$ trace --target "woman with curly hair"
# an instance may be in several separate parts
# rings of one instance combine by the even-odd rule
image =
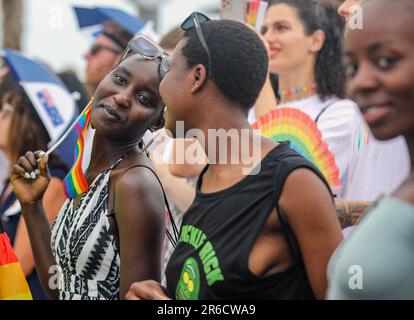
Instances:
[[[406,164],[405,158],[398,160],[395,165],[388,156],[380,161],[387,162],[386,166],[399,166],[398,174],[388,177],[383,177],[385,181],[379,181],[377,171],[371,172],[370,167],[376,154],[380,155],[381,147],[370,135],[356,104],[350,100],[344,99],[344,73],[341,62],[344,21],[337,13],[337,9],[330,1],[288,0],[274,0],[270,1],[261,32],[268,45],[269,61],[269,73],[278,75],[278,93],[279,101],[278,108],[285,107],[297,109],[308,116],[315,122],[328,149],[334,160],[332,167],[339,178],[335,184],[331,184],[334,193],[341,198],[356,200],[373,201],[379,194],[391,192],[401,181],[400,176],[404,175]],[[276,101],[272,103],[261,104],[261,108],[255,108],[257,118],[275,108]],[[262,97],[270,94],[262,91]],[[398,151],[404,147],[398,145]]]

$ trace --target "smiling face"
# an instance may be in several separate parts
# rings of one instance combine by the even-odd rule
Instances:
[[[158,60],[144,60],[137,55],[133,55],[126,59],[103,79],[97,88],[95,95],[91,118],[93,127],[101,134],[113,140],[126,141],[132,141],[139,140],[148,128],[154,125],[161,124],[160,117],[164,106],[159,95],[159,85],[160,81]]]
[[[406,136],[414,134],[414,4],[401,0],[390,1],[386,0],[365,1],[363,5],[364,13],[364,30],[350,30],[346,38],[346,45],[344,57],[344,63],[347,80],[347,92],[349,97],[356,101],[363,113],[365,119],[375,137],[381,140],[390,139],[402,134]]]
[[[296,9],[292,6],[283,3],[271,6],[266,13],[265,20],[261,32],[268,43],[270,52],[269,61],[269,69],[271,73],[278,74],[288,73],[293,69],[299,68],[308,63],[313,63],[313,58],[315,54],[312,49],[312,36],[305,35],[305,26],[299,17]]]

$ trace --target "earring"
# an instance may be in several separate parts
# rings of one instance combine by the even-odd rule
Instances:
[[[144,144],[143,140],[140,140],[138,143],[138,147],[141,152],[144,148]]]

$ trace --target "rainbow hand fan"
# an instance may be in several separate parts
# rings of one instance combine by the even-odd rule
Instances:
[[[289,141],[291,148],[313,163],[317,167],[327,180],[331,188],[340,188],[340,182],[339,170],[335,160],[335,157],[329,149],[327,144],[322,139],[322,135],[315,122],[305,113],[297,109],[284,107],[273,110],[259,118],[252,126],[252,128],[260,130],[262,135],[274,141]]]

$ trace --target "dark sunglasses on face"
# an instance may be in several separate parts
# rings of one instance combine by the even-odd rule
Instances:
[[[92,45],[89,51],[93,57],[94,56],[96,55],[102,50],[106,50],[112,52],[116,54],[121,54],[122,52],[122,50],[120,50],[107,46],[96,43]]]
[[[165,53],[161,47],[160,47],[150,39],[143,34],[140,33],[130,40],[127,47],[122,55],[118,65],[129,56],[132,54],[137,54],[145,59],[150,60],[160,59],[160,63],[159,70],[161,78],[162,79],[168,71],[169,61],[170,63],[170,57]]]
[[[195,31],[200,42],[205,51],[206,51],[208,59],[208,74],[210,78],[211,76],[211,67],[212,69],[211,58],[210,53],[204,35],[202,31],[201,24],[211,20],[204,14],[197,12],[193,12],[185,19],[181,25],[181,29],[185,31],[191,30],[191,29],[195,28]]]

